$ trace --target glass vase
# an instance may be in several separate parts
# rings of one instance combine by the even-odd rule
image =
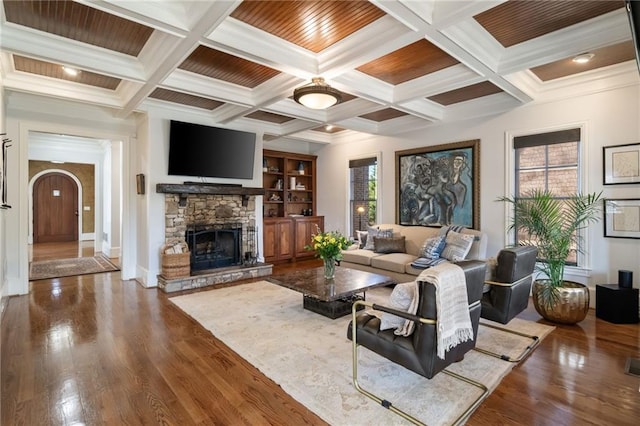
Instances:
[[[327,279],[333,279],[335,275],[336,261],[335,259],[331,258],[326,258],[328,259],[323,259],[324,267],[324,278]]]

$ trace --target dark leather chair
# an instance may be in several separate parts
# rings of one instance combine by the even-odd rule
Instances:
[[[395,407],[389,402],[362,388],[358,382],[357,372],[358,346],[363,346],[382,356],[408,369],[429,379],[440,372],[450,375],[482,389],[483,393],[460,417],[456,423],[466,418],[482,401],[488,394],[487,388],[479,383],[444,369],[452,363],[461,361],[466,353],[475,347],[477,333],[481,310],[480,302],[485,274],[486,263],[478,261],[465,261],[457,264],[464,270],[466,280],[469,311],[474,333],[474,339],[462,343],[445,353],[445,359],[440,359],[437,355],[437,343],[436,324],[437,316],[435,296],[435,288],[432,284],[419,281],[419,302],[416,316],[365,301],[356,301],[352,309],[352,320],[348,326],[347,337],[352,340],[353,350],[353,382],[356,389],[392,411],[410,421],[420,423],[417,419]],[[393,330],[380,331],[380,319],[366,312],[357,312],[362,305],[381,311],[391,313],[416,322],[414,333],[407,337],[395,335]],[[355,323],[355,336],[353,331]]]
[[[497,263],[495,271],[495,277],[491,280],[486,280],[485,284],[489,289],[483,293],[481,303],[481,318],[503,324],[507,324],[527,307],[533,278],[537,254],[537,248],[533,246],[519,246],[501,249],[497,257]],[[475,348],[479,351],[512,362],[520,362],[539,342],[539,337],[522,333],[483,322],[480,324],[532,339],[534,341],[518,357],[514,358],[481,348]]]

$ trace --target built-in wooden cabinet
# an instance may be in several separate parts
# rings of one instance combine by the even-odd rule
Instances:
[[[323,232],[324,226],[324,217],[320,216],[308,216],[304,217],[266,217],[263,221],[264,231],[263,235],[264,239],[264,257],[266,262],[273,262],[300,259],[314,256],[314,252],[306,250],[304,246],[311,243],[312,235],[317,233],[318,228]]]
[[[264,247],[264,255],[265,261],[270,262],[292,259],[294,256],[294,226],[293,221],[289,218],[264,218],[264,239],[263,243]]]
[[[316,156],[269,150],[263,150],[263,187],[265,191],[263,219],[264,227],[264,252],[265,261],[270,262],[307,258],[315,254],[306,250],[303,247],[311,242],[311,235],[316,233],[318,228],[323,231],[324,223],[324,218],[316,215]]]
[[[266,192],[264,199],[264,217],[314,216],[316,212],[316,156],[278,151],[263,150],[263,187]]]

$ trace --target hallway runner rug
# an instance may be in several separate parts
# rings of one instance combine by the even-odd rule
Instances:
[[[287,393],[333,426],[350,425],[401,425],[407,422],[359,393],[352,384],[352,360],[351,343],[346,336],[350,315],[333,320],[303,309],[301,294],[265,281],[172,297],[170,300],[224,343],[274,381]],[[443,374],[437,374],[430,381],[362,347],[359,353],[359,381],[362,386],[380,394],[397,406],[406,410],[430,425],[450,424],[480,394],[476,388]],[[492,391],[511,370],[514,364],[471,350],[461,362],[452,365],[447,369],[482,382]],[[477,346],[491,348],[515,357],[531,340],[485,327],[479,327]],[[555,327],[517,319],[510,322],[510,327],[545,338]],[[383,304],[388,299],[391,288],[375,288],[366,293],[367,300]]]
[[[29,281],[56,278],[79,275],[101,273],[106,272],[119,271],[120,269],[107,258],[101,255],[89,257],[50,260],[30,262],[29,275]]]

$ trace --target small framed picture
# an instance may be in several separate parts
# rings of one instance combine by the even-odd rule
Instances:
[[[640,143],[631,143],[633,144],[616,145],[603,147],[603,183],[606,185],[619,184],[633,184],[640,183]]]
[[[137,190],[137,194],[144,195],[145,193],[145,175],[143,174],[137,174],[136,177]]]
[[[640,199],[604,199],[604,236],[615,238],[629,238],[640,239]]]

